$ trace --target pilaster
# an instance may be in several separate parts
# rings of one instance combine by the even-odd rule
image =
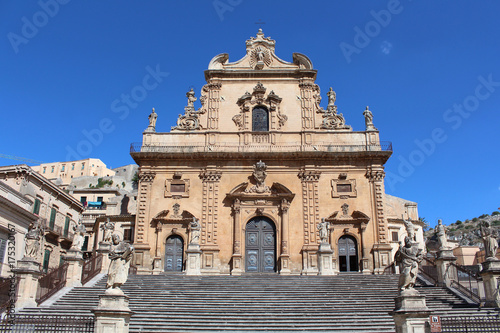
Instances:
[[[220,265],[218,239],[219,198],[219,184],[222,174],[222,172],[215,170],[211,170],[208,168],[201,172],[199,176],[202,181],[202,210],[200,243],[202,252],[202,270],[212,274],[215,273],[220,272]]]
[[[148,231],[149,229],[148,222],[150,218],[149,213],[149,207],[151,200],[151,189],[156,173],[148,171],[149,172],[140,172],[139,177],[138,204],[136,221],[135,232],[135,240],[134,244],[135,252],[135,265],[139,266],[139,270],[149,269],[148,265],[150,261],[150,247],[148,237]]]

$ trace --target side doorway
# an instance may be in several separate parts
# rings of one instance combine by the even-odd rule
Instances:
[[[183,267],[183,262],[184,244],[183,240],[180,236],[176,235],[171,235],[173,236],[168,237],[166,241],[165,250],[165,257],[164,272],[181,272]]]

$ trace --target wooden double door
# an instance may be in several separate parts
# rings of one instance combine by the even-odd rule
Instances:
[[[183,267],[183,259],[184,247],[183,240],[180,236],[174,235],[167,238],[165,248],[165,261],[164,268],[165,272],[181,272]]]
[[[245,268],[246,272],[254,272],[258,273],[275,272],[276,268],[276,232],[274,223],[269,218],[258,216],[249,221],[246,226],[245,239]]]
[[[339,270],[342,272],[351,272],[359,270],[358,259],[357,242],[353,237],[349,236],[343,236],[338,240],[339,260]]]

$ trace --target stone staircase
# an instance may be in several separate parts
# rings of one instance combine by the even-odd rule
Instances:
[[[130,322],[130,332],[198,332],[219,331],[242,332],[265,331],[380,332],[395,332],[393,320],[389,313],[394,309],[398,275],[378,275],[342,274],[335,276],[285,276],[266,274],[260,275],[228,276],[207,276],[199,277],[180,275],[131,275],[122,289],[130,298],[130,309],[135,312]],[[92,287],[76,287],[49,307],[23,309],[22,313],[71,314],[88,314],[98,304],[98,295],[104,292],[105,278]],[[418,291],[426,297],[428,306],[435,314],[452,316],[475,315],[486,315],[489,311],[474,308],[445,288],[419,286]]]

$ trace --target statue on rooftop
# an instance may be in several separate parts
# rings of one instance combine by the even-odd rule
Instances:
[[[127,279],[130,266],[130,262],[132,258],[134,250],[133,246],[126,242],[120,239],[119,235],[115,233],[112,235],[112,239],[113,243],[109,255],[110,260],[111,260],[108,272],[108,277],[106,287],[107,289],[111,288],[118,289],[125,283]]]
[[[400,242],[400,246],[394,257],[395,262],[399,264],[400,268],[400,276],[398,285],[398,289],[400,293],[406,290],[412,290],[415,284],[418,272],[418,267],[419,263],[423,260],[422,250],[418,248],[416,243],[413,243],[410,237],[406,236],[404,240],[404,247]]]
[[[155,108],[152,108],[152,111],[150,115],[148,116],[149,124],[146,130],[144,131],[149,132],[153,132],[157,131],[155,130],[157,118],[157,113],[155,112]]]
[[[363,114],[365,118],[365,125],[366,131],[368,131],[377,130],[374,125],[373,122],[373,115],[368,106],[367,106],[363,113]]]

